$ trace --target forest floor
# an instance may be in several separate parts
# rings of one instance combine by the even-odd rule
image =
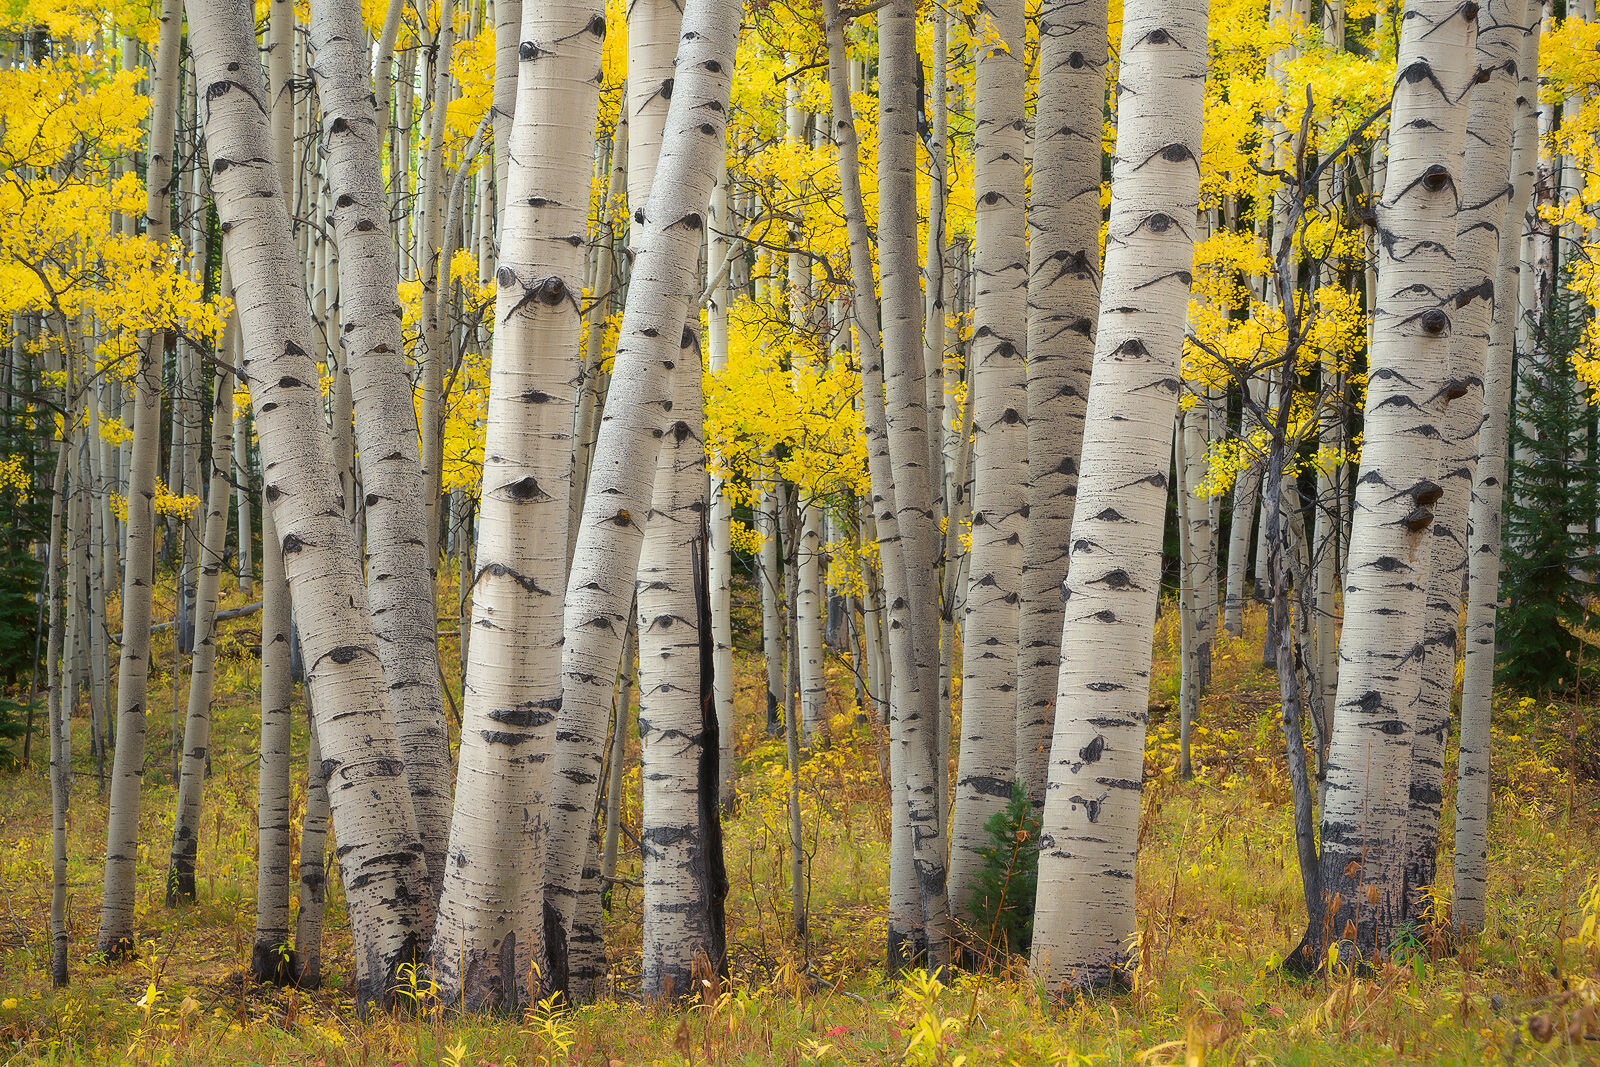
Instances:
[[[107,810],[90,754],[78,744],[70,836],[71,987],[49,988],[50,805],[43,751],[36,745],[32,767],[0,773],[0,1062],[422,1064],[474,1067],[651,1064],[1070,1064],[1599,1062],[1600,977],[1595,873],[1600,867],[1600,708],[1506,698],[1497,720],[1488,930],[1455,948],[1425,942],[1373,973],[1290,980],[1278,967],[1305,927],[1273,675],[1260,668],[1263,616],[1253,608],[1244,638],[1222,637],[1215,651],[1215,681],[1195,732],[1196,776],[1177,776],[1175,615],[1164,614],[1157,635],[1138,880],[1137,982],[1134,992],[1054,1004],[1016,963],[995,973],[959,975],[943,986],[917,974],[889,984],[883,974],[888,812],[879,764],[884,738],[853,716],[852,680],[843,660],[830,666],[831,744],[809,756],[802,771],[810,936],[797,941],[790,922],[783,744],[764,733],[756,610],[745,588],[737,605],[738,808],[725,825],[731,982],[717,995],[684,1011],[638,1006],[640,894],[619,885],[607,926],[614,990],[602,1003],[566,1012],[536,1011],[520,1019],[456,1016],[434,1004],[417,1013],[358,1022],[350,999],[347,917],[337,888],[330,893],[322,989],[311,992],[257,988],[243,979],[254,924],[256,768],[255,617],[225,623],[196,903],[173,911],[162,904],[173,808],[168,703],[183,696],[170,630],[158,636],[138,873],[142,958],[113,967],[93,961]],[[1447,784],[1440,882],[1448,897],[1454,782]],[[626,826],[639,828],[637,763],[627,781]],[[637,877],[638,853],[625,840],[620,877]],[[457,676],[454,635],[443,638],[447,676]],[[302,716],[294,737],[302,768],[306,740]]]

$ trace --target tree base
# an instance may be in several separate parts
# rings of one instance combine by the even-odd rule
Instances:
[[[299,977],[300,967],[297,954],[291,950],[285,942],[267,942],[257,941],[252,950],[249,971],[251,978],[258,983],[283,987],[300,985]]]

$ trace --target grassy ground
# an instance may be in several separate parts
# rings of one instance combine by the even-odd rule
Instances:
[[[172,912],[161,903],[174,800],[165,702],[173,697],[171,634],[158,641],[139,871],[143,958],[113,967],[92,961],[107,812],[91,759],[80,742],[71,827],[71,988],[48,987],[49,796],[41,754],[30,769],[0,774],[0,1062],[412,1064],[487,1067],[570,1064],[1106,1064],[1595,1062],[1600,1059],[1600,947],[1592,924],[1600,899],[1590,880],[1600,863],[1600,794],[1582,737],[1593,737],[1594,710],[1508,699],[1499,718],[1488,930],[1452,951],[1426,944],[1374,974],[1291,982],[1276,969],[1304,926],[1272,677],[1258,667],[1262,620],[1256,612],[1244,639],[1222,639],[1196,740],[1197,777],[1176,778],[1174,620],[1165,615],[1158,636],[1139,869],[1138,977],[1135,992],[1055,1005],[1018,968],[935,983],[918,975],[887,985],[882,972],[888,821],[880,763],[883,739],[852,715],[850,677],[842,663],[832,666],[833,746],[810,757],[802,771],[811,929],[804,943],[791,935],[782,744],[765,736],[751,598],[741,590],[738,616],[739,812],[726,826],[732,982],[684,1013],[637,1006],[639,892],[619,887],[608,930],[615,989],[604,1003],[561,1014],[540,1009],[521,1019],[458,1018],[431,1004],[418,1014],[359,1023],[350,1011],[346,913],[335,889],[323,942],[329,982],[314,994],[260,989],[242,979],[253,927],[255,820],[254,619],[227,624],[195,904]],[[1447,791],[1441,883],[1448,888],[1452,791]],[[628,779],[627,825],[638,830],[638,769]],[[637,851],[624,856],[622,876],[637,874]]]

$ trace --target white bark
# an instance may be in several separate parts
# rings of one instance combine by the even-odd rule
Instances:
[[[1124,8],[1112,197],[1095,353],[1067,580],[1056,717],[1041,837],[1032,967],[1053,991],[1125,983],[1130,976],[1128,954],[1134,931],[1135,868],[1152,641],[1159,588],[1160,550],[1198,204],[1203,91],[1207,60],[1205,0],[1130,0]]]
[[[1421,921],[1436,874],[1445,745],[1452,715],[1461,596],[1468,576],[1467,520],[1483,414],[1485,359],[1490,344],[1502,234],[1514,223],[1509,176],[1521,49],[1526,37],[1528,0],[1487,0],[1479,10],[1477,57],[1481,80],[1472,88],[1454,261],[1454,304],[1448,350],[1447,405],[1441,425],[1436,480],[1442,489],[1422,559],[1428,571],[1420,678],[1413,710],[1415,718],[1404,867],[1408,918]]]
[[[686,6],[663,147],[643,221],[636,228],[638,249],[617,348],[616,367],[601,424],[566,595],[562,665],[563,701],[557,723],[556,770],[549,802],[549,850],[545,868],[546,900],[570,931],[593,812],[608,716],[643,537],[640,519],[648,512],[665,413],[670,410],[671,372],[678,360],[695,355],[685,324],[692,296],[697,292],[698,261],[710,194],[721,157],[738,22],[731,0],[695,0]]]
[[[337,241],[341,361],[348,365],[366,523],[367,586],[375,636],[429,872],[431,897],[442,880],[450,808],[450,753],[438,664],[434,594],[417,423],[401,334],[397,258],[389,230],[381,161],[381,117],[374,108],[364,31],[357,0],[315,0],[311,41],[322,116],[322,141],[332,202],[331,220]]]
[[[1514,336],[1519,315],[1519,270],[1524,218],[1532,188],[1537,157],[1537,57],[1540,21],[1531,5],[1518,56],[1514,143],[1510,166],[1511,188],[1495,267],[1493,316],[1483,375],[1483,417],[1477,433],[1477,458],[1468,516],[1468,580],[1454,843],[1452,918],[1460,931],[1475,931],[1484,927],[1491,786],[1490,776],[1492,696],[1502,540],[1502,507],[1512,384]]]
[[[133,449],[128,469],[127,508],[122,605],[122,649],[119,664],[116,744],[110,797],[103,900],[97,944],[100,951],[114,957],[137,952],[135,921],[135,883],[141,787],[144,773],[155,527],[152,504],[160,440],[160,396],[163,335],[153,334],[141,339],[139,364],[133,380]],[[158,244],[170,236],[170,201],[165,191],[172,169],[179,55],[183,26],[181,0],[163,0],[152,94],[152,116],[147,167],[146,235]]]
[[[1377,209],[1379,265],[1360,470],[1350,546],[1338,683],[1321,837],[1321,889],[1327,914],[1312,916],[1304,962],[1319,966],[1331,941],[1341,941],[1341,961],[1385,951],[1404,916],[1403,862],[1413,737],[1412,708],[1421,648],[1426,545],[1440,488],[1434,479],[1444,409],[1453,301],[1452,281],[1469,92],[1477,71],[1475,5],[1460,6],[1443,0],[1412,0],[1402,18],[1384,192]]]
[[[896,652],[890,715],[891,777],[901,791],[895,830],[902,841],[898,878],[910,880],[921,923],[899,929],[891,916],[889,954],[895,965],[920,959],[935,970],[944,964],[949,917],[945,833],[941,817],[945,759],[939,752],[939,596],[933,579],[939,559],[938,516],[927,411],[915,187],[918,57],[916,49],[914,4],[894,0],[879,11],[880,68],[878,190],[883,333],[881,358],[884,386],[864,380],[867,405],[882,399],[889,469],[872,472],[875,494],[894,507],[894,525],[887,533],[898,540],[898,562],[885,561],[892,629],[897,623],[909,640]],[[1017,244],[1017,340],[1022,330],[1021,245]],[[1019,236],[1022,210],[1019,131],[1015,202]],[[1021,79],[1021,5],[1017,5],[1017,57],[1012,61]],[[999,636],[1012,643],[1013,655],[1006,668],[1014,671],[1015,605],[1009,631]],[[1013,716],[1009,689],[1002,713],[1007,724]],[[1010,744],[1006,744],[1004,774],[1010,774]]]
[[[530,4],[523,7],[517,113],[513,128],[496,306],[496,356],[491,365],[469,662],[466,671],[457,796],[433,952],[434,974],[446,999],[473,1008],[521,1005],[544,994],[529,985],[554,978],[546,968],[547,911],[542,885],[555,724],[562,704],[562,681],[554,666],[563,641],[561,592],[567,577],[566,521],[571,470],[583,265],[582,240],[589,209],[587,191],[604,24],[597,4],[559,8]]]
[[[1027,250],[1024,213],[1025,23],[1022,0],[987,0],[979,9],[993,35],[978,52],[974,180],[976,199],[974,272],[977,280],[972,351],[973,473],[972,530],[966,610],[963,626],[962,728],[951,836],[949,883],[952,911],[962,917],[983,861],[978,851],[990,843],[983,825],[1009,801],[1016,766],[1018,650],[1026,472],[1032,468],[1027,451]]]
[[[705,584],[705,458],[701,435],[702,407],[698,352],[690,348],[673,372],[672,421],[666,426],[636,585],[639,644],[639,709],[644,822],[640,836],[644,903],[642,993],[647,1002],[687,997],[701,992],[694,980],[701,957],[715,973],[725,971],[722,904],[727,882],[721,870],[721,840],[715,763],[717,758],[715,707],[707,703],[710,634],[702,629],[709,618]]]
[[[317,726],[355,943],[356,1005],[387,1005],[399,966],[416,958],[423,918],[431,918],[425,866],[380,669],[358,553],[334,477],[330,440],[321,417],[316,365],[307,351],[310,341],[302,287],[276,167],[250,5],[243,0],[192,5],[190,26],[213,190],[245,343],[244,373],[250,389],[263,460],[264,494],[283,544],[285,565],[318,718]]]
[[[194,641],[180,775],[166,890],[167,906],[196,899],[195,868],[199,842],[202,791],[209,761],[211,706],[216,664],[216,624],[231,491],[227,476],[232,452],[232,375],[224,371],[216,375],[212,423],[212,444],[204,526],[199,548],[196,604],[194,616]],[[231,355],[235,325],[231,317],[222,342],[223,355]],[[223,291],[231,288],[226,267],[223,272]]]
[[[1063,607],[1059,591],[1066,574],[1099,296],[1099,250],[1102,101],[1108,48],[1104,0],[1051,0],[1040,11],[1039,82],[1030,212],[1027,363],[1027,515],[1023,523],[1016,703],[1015,776],[1036,806],[1043,803],[1059,666]]]
[[[718,725],[720,793],[725,810],[734,801],[735,792],[733,781],[734,678],[731,615],[732,570],[733,566],[731,539],[732,506],[721,475],[712,475],[710,495],[711,501],[709,567],[713,643],[715,652],[713,680]],[[708,244],[708,270],[718,272],[712,280],[707,310],[709,370],[714,374],[724,369],[728,358],[728,313],[731,294],[726,272],[718,269],[732,251],[728,233],[732,220],[727,174],[724,166],[711,199]]]

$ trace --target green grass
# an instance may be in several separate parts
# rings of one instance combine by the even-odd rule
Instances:
[[[638,1006],[639,891],[620,885],[607,928],[614,989],[606,1002],[564,1013],[463,1019],[431,1003],[418,1013],[358,1022],[350,1007],[344,898],[333,888],[324,938],[326,986],[312,994],[261,989],[242,979],[253,928],[256,693],[252,619],[229,624],[220,659],[212,776],[207,783],[196,904],[173,911],[161,902],[174,798],[170,769],[171,635],[158,640],[141,838],[139,918],[146,949],[139,961],[111,966],[92,961],[106,811],[85,745],[79,744],[70,834],[71,987],[48,987],[49,799],[43,764],[0,776],[0,1062],[240,1063],[526,1065],[703,1064],[1373,1063],[1594,1062],[1600,948],[1580,932],[1600,851],[1600,794],[1577,742],[1593,709],[1505,701],[1498,731],[1488,930],[1453,950],[1430,944],[1366,977],[1336,974],[1296,983],[1277,971],[1304,926],[1272,676],[1259,669],[1260,613],[1241,640],[1222,639],[1195,741],[1196,779],[1177,779],[1173,618],[1158,629],[1141,845],[1136,990],[1056,1005],[1018,965],[936,986],[920,975],[887,985],[882,972],[888,821],[881,767],[882,737],[854,720],[847,666],[831,665],[832,747],[812,755],[802,770],[811,937],[801,944],[790,933],[783,746],[766,735],[752,596],[741,588],[736,608],[740,809],[726,827],[732,981],[684,1012]],[[1447,791],[1441,881],[1448,888],[1452,794]],[[637,767],[628,779],[625,819],[638,831]],[[630,851],[619,874],[637,877],[638,852]],[[304,765],[304,720],[296,720],[295,750]]]

